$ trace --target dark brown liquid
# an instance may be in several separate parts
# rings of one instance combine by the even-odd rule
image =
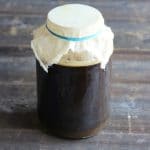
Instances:
[[[108,118],[108,106],[107,101],[109,100],[110,86],[109,80],[110,76],[110,64],[107,65],[106,70],[100,69],[100,64],[93,65],[84,67],[67,67],[58,65],[54,65],[49,68],[47,74],[42,68],[37,61],[37,83],[38,105],[38,111],[39,117],[43,125],[51,132],[57,135],[65,137],[76,138],[88,137],[94,134],[104,125]]]

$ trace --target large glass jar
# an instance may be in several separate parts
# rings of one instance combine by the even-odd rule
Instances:
[[[113,52],[113,34],[110,28],[104,24],[104,19],[99,10],[87,5],[77,4],[69,4],[60,6],[53,9],[49,12],[46,23],[34,31],[33,35],[33,39],[31,42],[31,46],[35,54],[37,67],[37,77],[38,113],[41,123],[44,127],[46,129],[52,133],[63,137],[74,138],[82,138],[91,136],[97,133],[103,127],[104,127],[108,119],[109,110],[108,106],[108,102],[110,98],[110,81],[109,83],[111,67],[110,58]]]

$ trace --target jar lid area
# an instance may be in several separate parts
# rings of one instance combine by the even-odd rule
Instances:
[[[55,24],[61,26],[65,28],[70,28],[81,29],[85,27],[89,27],[89,26],[97,23],[104,24],[104,20],[101,14],[97,9],[87,5],[79,4],[68,4],[60,6],[59,6],[53,9],[48,13],[48,17],[49,21],[50,21]]]

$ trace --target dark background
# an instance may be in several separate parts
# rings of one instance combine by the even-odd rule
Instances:
[[[0,150],[71,150],[135,150],[150,150],[150,64],[150,0],[86,0],[82,1],[76,0],[27,0],[0,0]],[[30,47],[30,42],[32,38],[31,34],[34,29],[46,21],[46,16],[49,10],[54,7],[65,3],[79,3],[92,5],[100,10],[105,18],[105,23],[110,26],[115,33],[115,38],[114,42],[115,50],[112,59],[112,88],[110,104],[111,106],[111,112],[110,121],[107,127],[95,137],[89,139],[77,141],[69,141],[46,135],[39,130],[39,124],[36,113],[36,89],[35,62],[33,54]]]

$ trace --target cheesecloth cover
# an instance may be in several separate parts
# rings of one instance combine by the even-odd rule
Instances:
[[[102,69],[104,69],[110,57],[113,52],[113,41],[114,35],[110,28],[104,24],[104,19],[101,13],[96,9],[92,7],[87,5],[77,4],[68,4],[66,5],[59,6],[51,10],[48,14],[46,23],[37,29],[33,33],[33,39],[31,42],[31,46],[34,52],[36,58],[45,71],[48,72],[48,67],[54,64],[58,64],[66,66],[86,66],[95,64],[100,63]]]

